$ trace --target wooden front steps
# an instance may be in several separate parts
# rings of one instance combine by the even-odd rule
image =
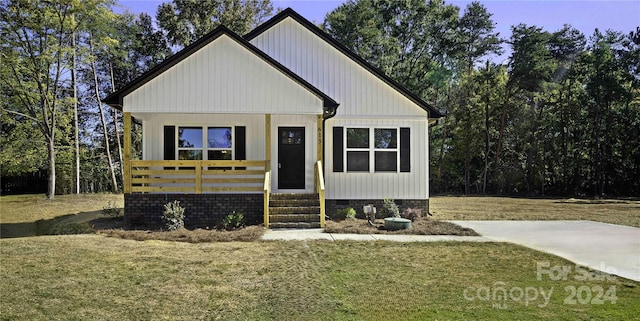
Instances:
[[[278,193],[271,193],[269,200],[269,228],[320,228],[320,204],[319,195],[315,193],[294,194]]]

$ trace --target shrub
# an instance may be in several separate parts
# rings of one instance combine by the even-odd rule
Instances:
[[[119,208],[116,208],[116,206],[115,202],[111,201],[109,201],[103,208],[101,212],[102,215],[108,217],[112,218],[116,218],[123,217],[124,213],[123,214],[123,209]]]
[[[407,208],[402,212],[401,217],[409,220],[414,221],[418,220],[422,218],[422,209],[418,208]]]
[[[224,229],[229,230],[239,229],[240,228],[244,226],[244,214],[240,212],[233,211],[232,213],[226,216],[223,220],[223,225]]]
[[[343,208],[338,210],[336,215],[335,218],[336,220],[353,219],[355,218],[356,214],[356,210],[350,207],[346,207],[348,208]]]
[[[184,214],[185,208],[181,207],[179,201],[175,200],[175,201],[168,203],[164,205],[164,212],[162,218],[168,230],[175,230],[184,227]]]
[[[381,211],[380,212],[382,216],[382,218],[391,217],[400,217],[400,214],[398,206],[396,205],[394,201],[389,198],[385,198],[383,201],[383,206]]]

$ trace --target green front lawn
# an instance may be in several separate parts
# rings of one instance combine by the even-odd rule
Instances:
[[[105,205],[123,200],[121,195],[82,195],[61,197],[52,202],[37,196],[0,197],[0,225],[3,237],[14,237],[0,239],[0,320],[304,320],[524,320],[543,319],[566,320],[630,320],[640,315],[640,283],[606,275],[593,274],[594,280],[581,280],[582,272],[575,272],[575,265],[563,259],[519,246],[499,243],[457,243],[330,242],[326,241],[190,243],[153,240],[135,241],[97,235],[35,236],[51,227],[93,222]],[[604,202],[484,198],[438,197],[431,200],[435,219],[527,219],[584,219],[591,217],[600,221],[612,220],[634,226],[638,216],[637,201],[612,201]],[[545,271],[570,269],[566,279],[552,280],[547,273],[538,277],[537,264],[545,265]],[[591,209],[591,214],[578,214],[577,209]],[[502,295],[501,288],[507,291],[506,300],[492,295]]]
[[[2,320],[85,320],[403,320],[495,320],[564,319],[629,320],[640,314],[640,283],[615,277],[611,280],[583,281],[574,280],[582,274],[570,273],[567,280],[552,281],[546,274],[539,280],[536,273],[536,262],[548,263],[550,267],[576,267],[566,260],[519,246],[497,243],[423,243],[294,241],[290,242],[212,243],[193,244],[177,242],[124,240],[95,235],[76,236],[48,236],[0,240],[0,311]],[[587,294],[595,298],[599,289],[615,291],[616,302],[585,300]],[[505,300],[488,298],[484,295],[502,287],[514,293]],[[569,304],[571,287],[581,290],[581,303]],[[538,290],[535,300],[531,289],[553,290],[547,304]],[[525,303],[526,290],[531,300]]]

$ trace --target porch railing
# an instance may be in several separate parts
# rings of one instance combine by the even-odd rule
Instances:
[[[161,192],[192,193],[198,194],[205,193],[236,192],[262,192],[266,165],[266,160],[217,160],[209,161],[187,160],[132,160],[128,162],[130,176],[125,190],[134,193]]]
[[[320,224],[321,228],[325,228],[325,186],[324,181],[322,161],[318,160],[315,164],[315,192],[319,194],[320,208]]]

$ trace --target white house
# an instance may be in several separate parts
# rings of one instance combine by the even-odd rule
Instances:
[[[425,102],[385,75],[291,9],[286,9],[243,37],[221,26],[104,99],[105,103],[124,112],[125,146],[125,217],[132,222],[157,223],[165,203],[178,199],[186,209],[186,224],[191,225],[214,224],[231,211],[242,211],[251,221],[262,220],[266,226],[324,226],[324,213],[330,216],[340,207],[350,206],[360,210],[364,204],[380,204],[385,197],[391,197],[401,207],[418,207],[428,211],[429,187],[428,123],[442,116]],[[131,118],[142,124],[142,160],[131,160]]]

